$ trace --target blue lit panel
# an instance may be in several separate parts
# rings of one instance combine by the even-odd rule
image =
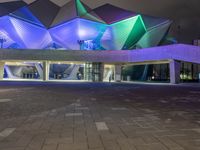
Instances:
[[[50,33],[54,41],[55,41],[62,44],[66,49],[78,50],[80,49],[80,45],[78,41],[82,40],[85,41],[92,40],[100,43],[100,40],[103,34],[106,29],[106,25],[99,23],[82,19],[76,19],[72,21],[56,27],[51,29],[50,28]]]
[[[77,41],[79,39],[77,31],[78,27],[78,22],[77,20],[73,20],[73,21],[68,22],[64,24],[60,25],[49,30],[50,33],[54,41],[58,43],[63,44],[61,46],[67,49],[76,50],[80,49],[80,47]]]
[[[34,49],[42,49],[46,47],[52,42],[52,41],[51,37],[49,33],[46,29],[41,27],[24,21],[11,17],[10,16],[10,20],[13,25],[15,30],[16,30],[16,34],[18,35],[25,46],[25,48]]]
[[[10,46],[15,45],[15,47],[24,48],[26,47],[24,45],[20,38],[16,32],[15,28],[14,27],[10,21],[8,16],[3,16],[5,17],[1,17],[0,20],[0,38],[6,39],[5,40],[5,42],[3,44],[3,48],[13,48]],[[19,46],[16,46],[17,45]]]
[[[0,43],[2,44],[1,47],[3,48],[7,48],[16,43],[14,42],[16,41],[14,41],[10,38],[8,34],[5,30],[1,29],[0,32],[0,39],[4,41]]]
[[[82,19],[77,20],[79,21],[79,27],[78,31],[79,39],[82,40],[96,40],[101,38],[106,29],[106,25],[104,24],[99,23],[95,22]]]
[[[10,14],[10,16],[12,16],[21,20],[25,20],[24,21],[32,23],[37,25],[45,27],[44,26],[34,15],[33,15],[29,9],[25,6],[26,7],[23,7]]]

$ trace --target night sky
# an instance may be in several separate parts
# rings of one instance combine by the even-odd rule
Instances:
[[[173,22],[173,24],[170,33],[171,36],[175,36],[178,40],[179,42],[186,43],[192,43],[192,40],[195,39],[200,38],[200,0],[83,0],[81,1],[85,3],[88,5],[92,8],[93,8],[97,7],[106,3],[110,3],[117,6],[133,11],[139,12],[145,14],[161,17],[170,18]],[[69,0],[51,0],[61,6]],[[23,0],[29,3],[35,0]],[[10,1],[8,0],[0,0],[1,2],[6,1]]]

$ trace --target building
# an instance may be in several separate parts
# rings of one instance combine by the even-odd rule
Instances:
[[[0,79],[7,79],[48,80],[70,80],[107,81],[112,80],[116,81],[127,80],[156,81],[164,81],[173,83],[177,83],[181,80],[199,81],[200,61],[200,48],[198,47],[180,44],[176,44],[165,46],[159,46],[166,40],[166,36],[172,22],[167,19],[153,17],[122,9],[109,4],[104,5],[94,9],[90,8],[79,0],[73,0],[60,7],[48,0],[38,0],[28,5],[21,1],[0,3],[0,44],[1,48],[0,53]]]

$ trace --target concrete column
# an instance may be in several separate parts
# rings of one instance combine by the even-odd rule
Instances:
[[[169,62],[171,63],[169,64],[170,68],[170,83],[172,84],[176,84],[180,83],[180,77],[181,63],[179,61],[173,60]]]
[[[43,64],[43,81],[48,81],[49,79],[49,66],[50,68],[49,63],[48,61],[44,61]]]
[[[100,63],[100,74],[99,81],[102,82],[103,82],[104,74],[104,64],[102,63]]]
[[[0,80],[3,80],[4,74],[4,67],[5,63],[4,62],[0,62]]]
[[[122,65],[115,65],[115,81],[117,82],[121,82],[121,77],[122,69]]]

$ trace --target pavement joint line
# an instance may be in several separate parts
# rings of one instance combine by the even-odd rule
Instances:
[[[0,103],[3,103],[12,101],[12,99],[0,99]]]
[[[90,108],[86,107],[78,107],[75,109],[80,110],[88,110]]]
[[[81,104],[79,103],[74,103],[70,104],[70,106],[81,107]]]
[[[94,98],[91,98],[91,101],[96,101],[98,99]]]
[[[200,94],[200,91],[190,91],[191,94]]]
[[[50,111],[52,112],[53,113],[54,113],[58,110],[54,109]]]
[[[0,137],[7,137],[14,132],[16,128],[8,128],[4,129],[4,130],[0,132]]]
[[[80,113],[66,113],[65,116],[68,117],[78,116],[82,116],[84,114]]]
[[[132,100],[128,99],[123,100],[126,102],[130,102]]]
[[[110,108],[114,111],[120,111],[129,110],[127,108],[123,107],[112,107],[114,108]]]
[[[109,129],[106,124],[105,122],[97,122],[95,123],[98,131],[100,131],[109,130]]]

